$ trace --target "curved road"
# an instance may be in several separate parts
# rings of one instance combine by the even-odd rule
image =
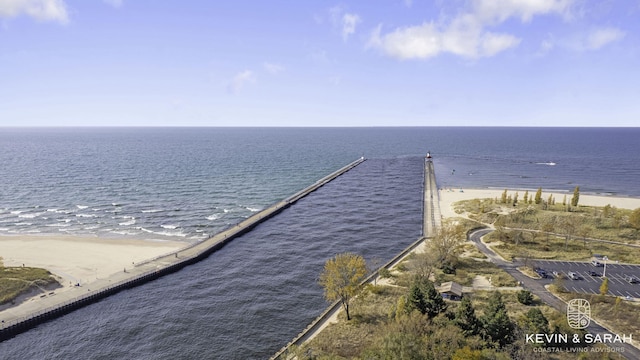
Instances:
[[[566,303],[553,295],[539,282],[523,274],[517,269],[521,264],[510,262],[504,260],[492,250],[487,247],[481,240],[481,238],[492,231],[491,229],[480,229],[469,234],[469,239],[475,243],[480,251],[484,254],[495,264],[504,270],[521,283],[523,287],[539,297],[544,303],[554,308],[562,313],[566,313]],[[612,347],[624,348],[624,352],[618,353],[624,357],[631,360],[640,359],[640,350],[630,344],[613,344]],[[592,320],[586,330],[592,334],[598,334],[602,337],[603,334],[610,334],[612,333]]]

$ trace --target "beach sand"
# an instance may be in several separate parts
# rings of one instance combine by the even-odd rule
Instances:
[[[5,266],[23,266],[43,268],[48,270],[58,277],[61,284],[65,288],[77,283],[84,284],[90,283],[98,279],[104,279],[117,272],[123,272],[125,268],[131,268],[135,263],[169,253],[187,246],[187,242],[169,241],[154,241],[131,239],[106,239],[88,236],[34,235],[16,235],[14,236],[0,236],[0,255]]]
[[[492,189],[458,189],[443,189],[439,190],[440,202],[440,209],[441,213],[444,218],[460,216],[453,211],[452,205],[456,202],[464,200],[490,198],[493,199],[497,198],[500,199],[504,190]],[[633,209],[640,208],[640,198],[616,197],[584,194],[580,194],[579,201],[579,205],[594,206],[604,206],[609,205],[625,209]],[[564,196],[567,195],[567,203],[572,199],[573,192],[562,193],[546,192],[542,190],[542,199],[546,200],[551,193],[555,197],[556,203],[561,203]],[[517,190],[519,195],[519,199],[522,200],[525,192],[525,190],[508,189],[508,195],[513,196]],[[535,196],[535,191],[529,190],[529,196]]]

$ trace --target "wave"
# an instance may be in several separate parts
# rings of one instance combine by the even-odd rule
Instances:
[[[164,211],[163,209],[152,209],[148,210],[142,210],[142,213],[156,213]]]
[[[18,210],[14,210],[16,211],[11,211],[10,213],[15,215],[18,214],[20,214],[24,211]]]
[[[44,226],[49,227],[67,227],[72,225],[68,223],[55,223],[53,224],[47,224]]]
[[[37,217],[43,213],[31,213],[29,214],[22,214],[17,216],[20,218],[27,218],[31,219]]]
[[[216,220],[220,218],[220,215],[218,214],[212,214],[214,215],[207,216],[206,219],[211,221]]]
[[[80,205],[76,205],[77,208],[81,210],[88,208],[88,206]]]
[[[135,224],[136,222],[136,220],[134,219],[126,222],[118,223],[118,225],[123,226],[130,226]]]
[[[177,236],[178,237],[186,237],[188,234],[180,232],[157,231],[150,230],[142,227],[138,227],[135,229],[138,229],[144,232],[156,235],[166,236],[173,237]]]
[[[96,218],[97,216],[98,215],[90,214],[85,214],[82,213],[74,215],[77,217],[88,218]]]
[[[169,229],[176,229],[180,226],[176,225],[161,225],[162,228]]]
[[[534,164],[539,165],[555,166],[557,164],[554,162],[539,162]]]
[[[259,208],[246,207],[246,209],[252,212],[258,212],[262,210],[263,209]]]

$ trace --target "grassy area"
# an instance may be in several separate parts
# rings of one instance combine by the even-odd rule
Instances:
[[[640,248],[623,245],[625,244],[640,245],[640,230],[632,227],[629,220],[632,210],[620,209],[611,206],[601,207],[581,206],[570,208],[560,203],[552,204],[526,204],[521,201],[515,205],[501,203],[500,199],[476,199],[457,202],[454,206],[458,213],[464,213],[475,221],[494,225],[497,230],[486,237],[484,241],[496,243],[492,248],[507,260],[516,257],[542,259],[587,261],[595,254],[605,254],[611,259],[625,263],[640,263]],[[617,244],[592,240],[594,239],[611,241]],[[520,193],[521,200],[524,194]]]
[[[11,302],[21,294],[33,288],[42,287],[58,282],[50,275],[52,274],[48,271],[40,268],[22,267],[4,267],[0,261],[0,305]]]

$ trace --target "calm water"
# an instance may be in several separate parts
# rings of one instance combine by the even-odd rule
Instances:
[[[0,129],[0,234],[27,233],[97,234],[104,237],[127,236],[198,241],[303,188],[319,178],[364,154],[369,160],[196,265],[140,287],[123,292],[1,343],[0,358],[21,359],[79,358],[88,359],[136,358],[141,359],[209,358],[233,359],[266,358],[290,340],[327,306],[316,280],[325,260],[338,252],[355,251],[368,258],[388,259],[420,236],[422,156],[431,149],[440,187],[502,187],[542,188],[569,191],[579,184],[583,192],[640,196],[639,129],[427,128],[321,129]]]

